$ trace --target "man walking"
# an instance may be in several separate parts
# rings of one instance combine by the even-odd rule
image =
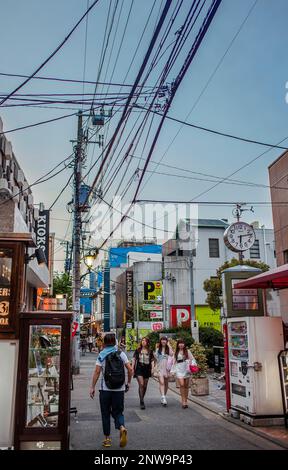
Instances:
[[[88,337],[88,346],[90,354],[92,352],[93,344],[93,337],[94,336],[90,335]]]
[[[112,441],[110,434],[110,414],[114,418],[115,428],[120,430],[120,447],[125,447],[127,443],[127,430],[125,426],[123,411],[124,411],[124,393],[128,391],[131,383],[132,375],[132,369],[125,353],[117,350],[115,335],[108,332],[104,338],[104,346],[97,359],[90,390],[90,397],[93,399],[95,395],[95,386],[101,374],[99,391],[100,393],[100,404],[104,437],[103,447],[111,447]],[[128,382],[125,387],[125,371],[124,367],[126,367],[128,374]]]

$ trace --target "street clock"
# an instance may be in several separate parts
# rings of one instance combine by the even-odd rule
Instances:
[[[253,227],[247,223],[238,221],[229,226],[224,233],[224,242],[227,247],[232,251],[237,252],[242,252],[247,250],[251,248],[255,242],[255,233]]]

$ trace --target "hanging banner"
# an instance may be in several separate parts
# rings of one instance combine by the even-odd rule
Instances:
[[[185,306],[181,306],[177,305],[179,306],[171,306],[170,308],[171,322],[171,327],[179,327],[177,326],[190,327],[191,325],[191,307],[186,305]]]
[[[49,258],[49,222],[50,212],[49,210],[39,211],[39,217],[37,221],[36,228],[36,241],[37,247],[42,249],[44,253],[46,258],[47,264],[48,266]]]
[[[162,302],[162,281],[148,281],[144,282],[144,301],[149,301]]]
[[[133,319],[133,271],[126,270],[126,321],[132,321]]]

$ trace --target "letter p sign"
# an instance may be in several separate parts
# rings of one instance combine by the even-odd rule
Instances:
[[[189,311],[185,308],[178,308],[177,311],[177,325],[182,326],[182,324],[188,321],[189,319]]]
[[[172,327],[182,326],[186,327],[190,327],[191,317],[191,310],[190,306],[171,306],[171,319]]]

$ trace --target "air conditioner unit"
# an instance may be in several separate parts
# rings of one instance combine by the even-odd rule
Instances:
[[[29,186],[27,181],[25,179],[22,187],[23,195],[29,197]]]
[[[16,179],[17,183],[21,186],[23,186],[25,179],[25,177],[23,171],[19,169],[17,173],[18,173],[16,177]]]
[[[19,202],[20,198],[20,191],[19,187],[15,186],[13,186],[12,189],[12,193],[13,201],[17,203]]]
[[[11,142],[6,139],[5,146],[5,155],[6,159],[11,160],[12,160],[13,157],[12,146]]]
[[[33,208],[34,204],[34,200],[32,194],[29,194],[28,197],[27,204],[28,202],[28,206],[31,210]]]
[[[33,215],[34,215],[34,219],[37,221],[39,217],[39,209],[38,208],[34,208]]]
[[[26,207],[27,209],[26,203],[24,199],[23,198],[20,202],[20,206],[19,207],[20,211],[22,214],[25,219],[26,213]]]
[[[12,193],[10,189],[9,190],[8,182],[6,178],[1,178],[0,181],[0,194],[1,198],[7,198],[11,197]]]
[[[1,137],[0,135],[0,149],[4,156],[5,152],[6,138],[3,134]]]

